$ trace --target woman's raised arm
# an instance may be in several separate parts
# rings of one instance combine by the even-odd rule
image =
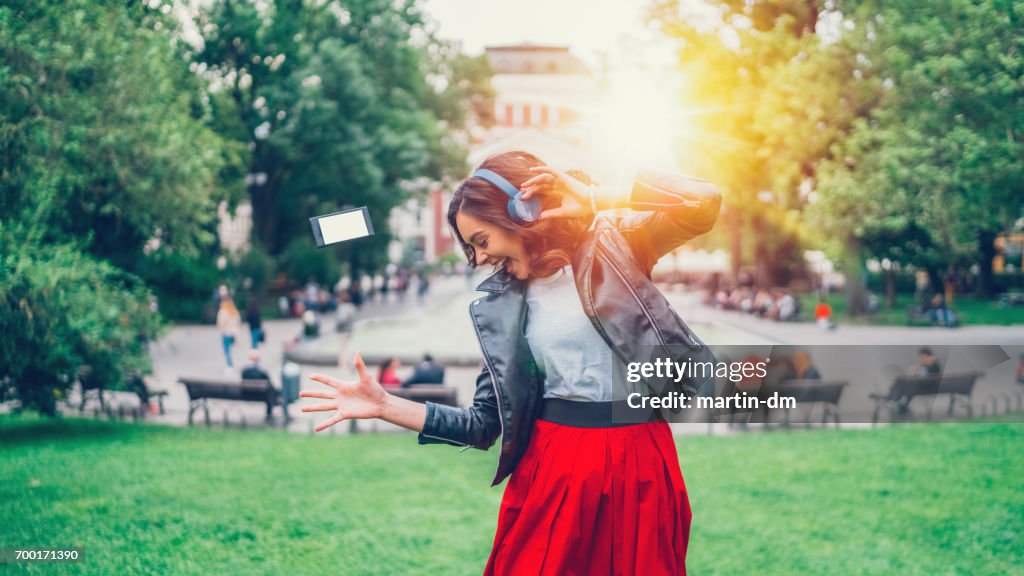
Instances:
[[[530,169],[537,175],[523,183],[524,201],[536,194],[556,194],[562,198],[561,206],[544,212],[540,219],[551,218],[585,217],[602,210],[622,208],[629,208],[634,212],[618,219],[617,226],[629,243],[640,264],[649,271],[661,257],[687,241],[711,230],[719,215],[722,195],[714,185],[704,179],[658,171],[639,171],[630,190],[619,190],[591,187],[562,171],[545,166]]]

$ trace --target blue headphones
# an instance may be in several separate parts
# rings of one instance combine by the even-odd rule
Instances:
[[[527,201],[522,200],[523,192],[514,186],[499,174],[487,169],[477,169],[470,178],[478,177],[494,185],[506,193],[509,197],[507,208],[510,217],[517,223],[523,225],[535,222],[540,218],[541,210],[540,198],[534,197]]]

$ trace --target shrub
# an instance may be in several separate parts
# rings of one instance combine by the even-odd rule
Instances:
[[[72,375],[83,365],[91,366],[95,376],[109,388],[121,388],[128,374],[134,372],[146,373],[152,369],[145,342],[157,336],[160,326],[159,315],[151,311],[152,295],[139,279],[82,253],[69,245],[42,248],[16,243],[9,238],[0,238],[0,335],[0,378],[11,378],[14,392],[22,406],[50,415],[56,414],[56,401],[65,396],[72,382]]]

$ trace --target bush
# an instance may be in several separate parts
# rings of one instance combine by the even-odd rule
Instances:
[[[17,399],[23,406],[50,415],[56,414],[56,401],[65,395],[72,382],[72,375],[83,365],[91,366],[94,375],[110,389],[122,388],[128,373],[149,373],[151,366],[145,342],[157,336],[160,326],[159,316],[150,310],[152,295],[139,279],[81,253],[69,246],[39,248],[14,242],[9,238],[0,238],[0,335],[0,379],[11,378]]]

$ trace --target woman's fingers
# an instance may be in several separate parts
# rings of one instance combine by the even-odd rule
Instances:
[[[536,167],[531,167],[530,170],[542,176],[550,178],[550,185],[554,190],[557,184],[561,185],[557,187],[563,190],[573,197],[580,198],[587,194],[579,188],[586,185],[571,176],[567,172],[548,166],[538,166]]]
[[[524,181],[521,187],[525,188],[528,187],[540,184],[551,184],[554,180],[555,177],[551,174],[547,173],[541,173],[535,175]]]
[[[331,411],[335,410],[339,407],[334,404],[318,404],[320,405],[306,406],[302,407],[301,412],[314,412]]]
[[[359,376],[359,379],[362,381],[370,380],[371,378],[362,359],[360,354],[357,351],[354,355],[354,360],[353,362]]]
[[[339,413],[319,425],[315,429],[316,433],[322,431],[344,420],[344,416]]]
[[[551,189],[554,182],[554,177],[548,174],[540,174],[529,179],[522,184],[521,188],[524,192],[522,199],[525,200],[529,200],[535,193],[547,191]]]
[[[310,379],[329,386],[336,389],[340,389],[340,382],[335,381],[334,379],[327,376],[318,374],[310,375]]]
[[[327,392],[315,391],[300,391],[300,397],[306,398],[325,399],[329,400],[335,398],[335,395]]]

